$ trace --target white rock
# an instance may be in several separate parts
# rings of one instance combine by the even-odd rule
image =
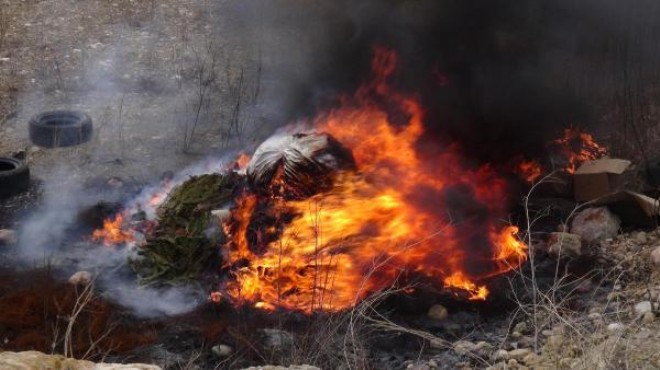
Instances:
[[[623,324],[619,323],[612,323],[607,326],[607,330],[611,332],[620,332],[624,330],[625,328],[625,326]]]
[[[651,255],[650,257],[652,262],[656,267],[660,267],[660,246],[656,246],[651,253]]]
[[[581,256],[584,252],[580,236],[575,234],[559,232],[554,232],[550,234],[547,244],[548,246],[548,253],[554,256],[563,256],[574,257]]]
[[[513,331],[517,331],[518,332],[523,333],[528,331],[528,326],[526,322],[524,321],[520,321],[522,322],[519,322],[514,326]]]
[[[233,352],[233,348],[227,345],[223,344],[218,344],[220,345],[212,346],[211,350],[216,356],[222,358],[229,357]]]
[[[600,320],[602,317],[603,316],[599,313],[597,312],[593,312],[588,315],[589,320],[590,319],[596,321],[596,320]]]
[[[9,229],[0,229],[0,245],[8,245],[8,246],[17,244],[18,240],[17,233],[15,230]]]
[[[475,345],[474,343],[466,340],[459,340],[453,344],[453,348],[456,353],[460,355],[465,355],[474,351]]]
[[[429,308],[427,315],[430,318],[437,321],[441,321],[445,320],[448,316],[448,312],[446,308],[444,306],[437,304],[435,304]]]
[[[500,349],[496,351],[491,355],[491,358],[493,361],[508,360],[509,356],[509,352],[503,349]]]
[[[524,358],[531,353],[532,353],[530,349],[524,348],[519,348],[521,349],[516,349],[509,352],[509,358],[515,360],[520,361]]]
[[[606,207],[595,207],[593,208],[588,208],[578,213],[573,220],[571,228],[571,233],[579,235],[583,243],[588,244],[595,244],[608,238],[612,238],[618,234],[620,227],[620,219],[615,215]]]
[[[634,308],[635,312],[639,315],[643,315],[647,312],[651,312],[653,309],[652,303],[649,301],[643,301],[638,303],[634,306]]]
[[[86,271],[79,271],[75,273],[68,279],[69,283],[73,285],[88,285],[92,280],[92,275],[90,272]]]

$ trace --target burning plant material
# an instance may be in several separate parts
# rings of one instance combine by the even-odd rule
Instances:
[[[570,127],[563,130],[563,137],[553,140],[549,147],[550,152],[554,154],[552,160],[552,167],[557,167],[568,174],[573,175],[581,164],[604,157],[608,154],[607,149],[596,142],[592,135],[577,127]],[[539,179],[546,170],[539,161],[522,159],[514,165],[513,171],[519,175],[521,179],[528,183],[533,183]]]
[[[209,174],[193,177],[175,188],[157,210],[158,216],[158,224],[154,231],[146,235],[146,243],[140,247],[138,253],[140,257],[130,261],[131,265],[138,274],[142,283],[166,283],[170,284],[197,279],[202,271],[210,266],[212,261],[217,260],[218,251],[215,247],[222,240],[218,240],[219,233],[211,233],[209,229],[213,227],[212,223],[211,211],[226,205],[232,200],[243,183],[242,178],[235,173],[231,172],[227,174]],[[220,226],[215,224],[216,230]]]
[[[192,278],[201,272],[214,252],[213,246],[218,245],[223,256],[225,283],[211,296],[215,302],[228,299],[238,305],[247,303],[266,310],[282,308],[307,312],[344,310],[353,306],[371,294],[396,286],[426,282],[473,300],[484,300],[488,295],[487,280],[516,268],[526,259],[527,246],[516,238],[518,228],[497,221],[505,217],[508,208],[506,183],[489,165],[476,168],[465,165],[458,146],[447,147],[436,157],[425,157],[416,146],[423,133],[423,109],[415,99],[400,94],[390,88],[386,81],[396,68],[396,55],[388,50],[376,49],[373,64],[375,77],[352,97],[344,97],[342,107],[319,115],[311,122],[312,128],[305,133],[271,138],[257,150],[247,167],[248,188],[243,186],[243,175],[233,172],[194,177],[173,190],[157,211],[157,227],[138,252],[143,258],[132,262],[144,282],[173,281]],[[207,236],[211,210],[232,202],[230,217],[223,217],[221,237],[214,239]]]
[[[601,158],[607,154],[607,149],[598,144],[593,138],[592,135],[576,127],[572,127],[564,129],[564,136],[554,141],[558,151],[567,161],[565,169],[569,174],[574,174],[580,164],[584,162]]]
[[[417,101],[391,90],[386,80],[396,67],[396,56],[390,51],[377,49],[373,64],[375,79],[360,89],[353,98],[345,98],[343,107],[318,116],[312,123],[316,131],[330,134],[353,151],[358,171],[346,171],[336,178],[334,188],[306,199],[285,202],[285,206],[297,216],[285,224],[278,239],[259,243],[256,249],[250,244],[249,234],[263,235],[264,230],[254,230],[251,223],[260,201],[252,194],[245,194],[237,200],[229,238],[228,266],[239,264],[223,289],[234,302],[252,302],[257,307],[272,309],[279,307],[310,312],[317,310],[335,311],[353,306],[368,295],[400,283],[410,283],[416,278],[425,278],[447,288],[466,292],[469,299],[484,299],[489,295],[483,279],[504,273],[519,266],[526,259],[526,246],[516,238],[517,228],[499,224],[496,220],[506,213],[506,184],[487,166],[475,169],[463,167],[457,147],[448,148],[438,158],[424,159],[414,146],[422,133],[423,110]],[[407,124],[393,124],[389,115],[376,101],[384,101],[398,110],[398,116],[407,117]]]

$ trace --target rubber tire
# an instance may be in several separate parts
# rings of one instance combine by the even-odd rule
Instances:
[[[29,188],[30,182],[30,174],[28,166],[24,162],[14,158],[0,157],[0,168],[4,168],[10,166],[14,169],[0,170],[0,198],[7,198],[23,192]]]
[[[35,144],[42,147],[49,148],[66,147],[78,145],[91,140],[93,129],[91,117],[84,113],[75,111],[60,110],[44,112],[33,117],[29,122],[29,132],[30,140]]]

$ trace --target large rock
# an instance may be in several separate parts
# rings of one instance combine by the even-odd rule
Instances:
[[[554,232],[550,234],[547,244],[548,246],[548,253],[554,256],[577,257],[584,254],[583,246],[579,235],[562,232]]]
[[[595,244],[608,238],[612,238],[618,234],[620,227],[620,221],[618,217],[611,212],[605,207],[596,207],[592,208],[588,208],[578,213],[573,220],[571,228],[571,233],[579,235],[583,243],[588,244]]]
[[[447,309],[443,306],[439,304],[435,304],[429,308],[427,315],[430,318],[437,321],[443,321],[448,318],[448,313]]]
[[[60,370],[163,370],[159,367],[154,365],[142,364],[138,363],[130,364],[96,363],[89,361],[72,359],[59,355],[49,355],[36,351],[25,351],[23,352],[0,352],[0,369],[5,370],[30,370],[37,369]]]

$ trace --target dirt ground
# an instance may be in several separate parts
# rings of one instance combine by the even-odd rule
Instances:
[[[254,45],[241,41],[246,35],[232,25],[231,13],[224,11],[227,2],[169,1],[77,1],[71,0],[35,1],[8,1],[0,6],[0,153],[6,155],[25,150],[34,177],[44,178],[59,170],[84,181],[101,176],[127,177],[146,182],[166,171],[176,170],[205,156],[222,154],[223,150],[235,143],[239,135],[229,129],[233,106],[227,96],[236,86],[238,73],[250,74],[255,62]],[[44,110],[71,109],[83,111],[92,117],[94,128],[93,140],[85,145],[64,149],[41,149],[30,144],[28,136],[28,120]],[[255,115],[256,100],[246,98],[238,119],[243,133],[260,118]],[[240,88],[247,94],[253,93],[258,82],[246,79]],[[252,137],[246,134],[240,138],[243,145]],[[205,98],[200,98],[199,87],[204,84]],[[236,28],[234,35],[223,30]]]

